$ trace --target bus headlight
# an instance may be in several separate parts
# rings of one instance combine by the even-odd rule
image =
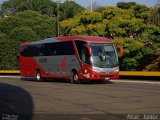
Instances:
[[[97,68],[94,67],[90,69],[95,72],[97,72],[101,71]]]
[[[113,70],[116,72],[119,72],[119,67],[117,67]]]

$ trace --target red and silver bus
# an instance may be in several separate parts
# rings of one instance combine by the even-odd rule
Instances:
[[[68,36],[64,37],[60,37],[48,38],[43,40],[32,42],[26,42],[21,44],[20,47],[20,55],[19,59],[20,69],[20,74],[21,76],[30,77],[35,77],[37,81],[40,81],[47,78],[59,78],[70,79],[71,83],[78,83],[82,80],[98,80],[100,81],[114,79],[118,79],[119,75],[119,71],[118,56],[117,54],[115,45],[113,44],[112,40],[102,37],[92,36]]]

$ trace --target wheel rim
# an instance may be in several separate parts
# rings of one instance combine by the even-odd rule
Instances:
[[[74,74],[73,79],[74,81],[78,81],[78,75],[76,74]]]
[[[74,73],[73,76],[74,83],[79,84],[80,83],[79,78],[77,73]]]
[[[78,83],[79,80],[78,75],[76,72],[71,72],[71,83]]]
[[[39,82],[40,79],[41,78],[40,73],[37,73],[36,77]]]

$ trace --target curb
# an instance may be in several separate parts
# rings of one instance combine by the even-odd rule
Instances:
[[[155,71],[157,72],[142,71],[120,71],[119,73],[120,77],[123,77],[121,78],[126,77],[160,77],[160,72]],[[9,74],[7,75],[11,74],[14,74],[19,75],[20,74],[20,70],[0,70],[0,74]]]

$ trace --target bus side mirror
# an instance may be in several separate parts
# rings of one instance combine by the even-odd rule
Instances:
[[[121,58],[124,54],[124,50],[122,46],[116,45],[116,49],[117,51]]]
[[[85,44],[83,45],[87,48],[89,56],[93,55],[92,54],[92,49],[89,45]]]

